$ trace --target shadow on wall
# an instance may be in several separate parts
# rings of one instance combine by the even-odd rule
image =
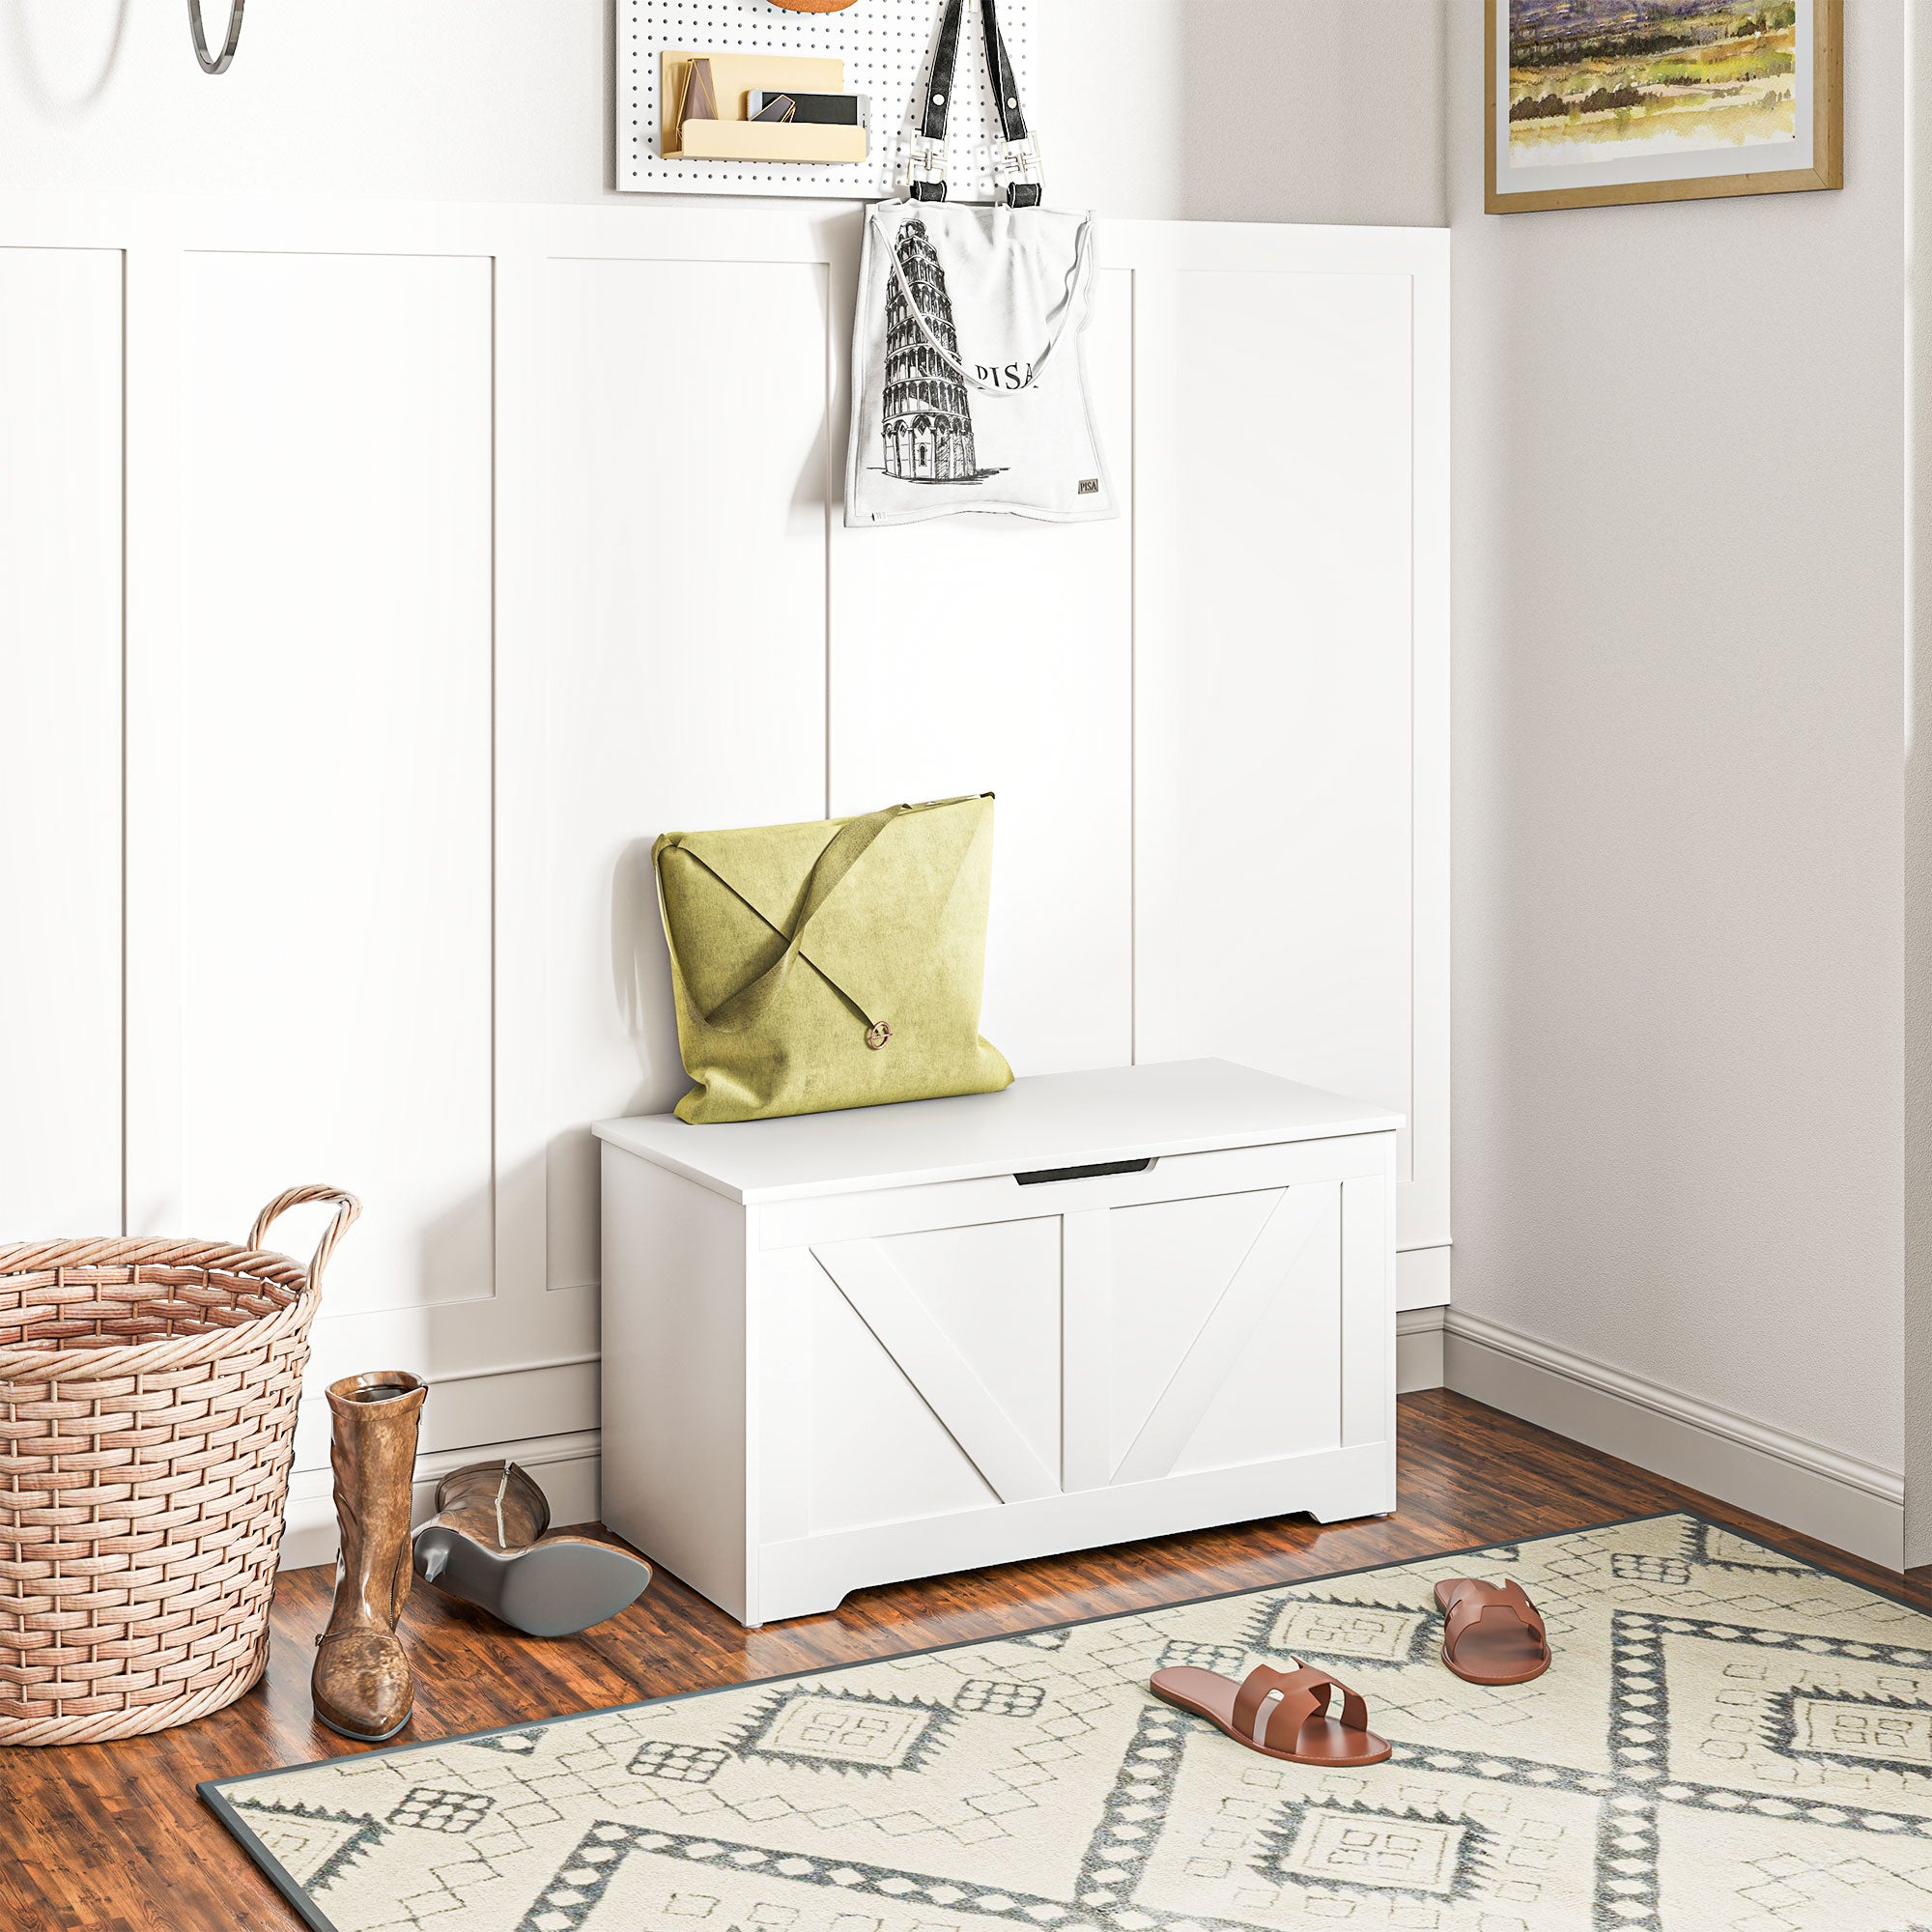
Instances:
[[[688,1087],[677,1040],[669,977],[669,958],[658,904],[651,838],[637,838],[625,847],[612,869],[611,908],[611,960],[615,1010],[637,1059],[638,1076],[614,1116],[629,1117],[668,1112]],[[595,1284],[601,1273],[598,1217],[600,1155],[587,1122],[557,1129],[549,1139],[544,1165],[551,1289]]]
[[[618,193],[616,152],[616,90],[618,25],[618,0],[610,0],[606,8],[603,46],[604,69],[600,92],[603,104],[604,128],[603,152],[604,187],[607,193]]]
[[[687,1086],[678,1043],[670,983],[668,951],[658,902],[652,839],[638,838],[625,848],[613,874],[611,931],[613,980],[618,1011],[639,1059],[639,1084],[623,1111],[628,1115],[668,1111]]]
[[[98,100],[115,72],[126,35],[131,0],[6,0],[9,37],[26,93],[54,119],[81,114]],[[185,43],[187,29],[185,13],[181,30]]]
[[[637,838],[624,847],[612,869],[610,936],[614,1009],[637,1060],[637,1077],[622,1101],[608,1110],[615,1117],[667,1113],[688,1087],[677,1040],[670,986],[668,953],[659,911],[650,838]],[[545,1158],[550,1288],[595,1284],[600,1274],[598,1214],[600,1155],[587,1121],[560,1128],[550,1136]]]

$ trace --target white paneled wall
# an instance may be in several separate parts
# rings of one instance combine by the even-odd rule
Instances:
[[[649,847],[659,831],[823,817],[826,808],[830,283],[823,263],[566,260],[549,267],[549,827],[550,1066],[549,1268],[553,1283],[597,1280],[597,1159],[589,1121],[668,1108],[683,1090]]]
[[[179,1127],[141,1150],[143,1195],[167,1194],[185,1229],[238,1229],[295,1174],[380,1176],[355,1235],[358,1262],[329,1286],[334,1315],[474,1301],[491,1293],[492,506],[491,264],[484,257],[196,251],[183,265],[184,360],[201,375],[183,419],[181,684],[178,749],[181,1008]]]
[[[1123,518],[1068,528],[972,520],[848,534],[838,521],[857,217],[837,207],[789,212],[229,204],[0,197],[0,690],[12,724],[0,884],[55,944],[0,952],[0,1239],[108,1229],[240,1235],[260,1200],[294,1180],[338,1180],[368,1205],[328,1279],[312,1379],[389,1364],[428,1375],[427,1472],[502,1447],[540,1467],[565,1517],[595,1508],[596,1117],[666,1108],[682,1090],[648,853],[658,832],[852,812],[891,799],[995,789],[1001,824],[984,1027],[1023,1072],[1218,1053],[1404,1109],[1406,1296],[1438,1299],[1446,1283],[1446,237],[1438,232],[1106,223],[1089,364]],[[291,1560],[327,1556],[326,1428],[312,1394],[299,1441]]]
[[[1439,343],[1422,331],[1430,290],[1407,273],[1247,269],[1236,259],[1174,274],[1144,313],[1146,337],[1162,339],[1180,379],[1141,444],[1143,489],[1161,493],[1145,541],[1139,720],[1140,849],[1139,1053],[1150,1061],[1213,1054],[1402,1106],[1411,1117],[1402,1154],[1404,1247],[1414,1250],[1448,1242],[1445,791],[1446,531],[1426,497],[1428,453],[1446,440]]]
[[[0,248],[0,719],[6,720],[5,781],[0,785],[0,901],[9,909],[8,943],[0,947],[0,1192],[8,1233],[117,1227],[122,1213],[122,256],[109,248]]]
[[[996,863],[982,1026],[1022,1072],[1047,1072],[1122,1064],[1132,1059],[1132,688],[1134,510],[1127,487],[1134,413],[1133,274],[1118,267],[1101,273],[1097,312],[1085,345],[1097,422],[1123,506],[1120,520],[1064,527],[995,518],[952,519],[898,528],[885,545],[859,531],[839,548],[839,590],[851,620],[832,652],[832,813],[844,816],[889,799],[925,799],[991,789],[997,796]]]

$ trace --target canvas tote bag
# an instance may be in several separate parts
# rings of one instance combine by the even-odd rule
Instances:
[[[1043,209],[1031,140],[993,0],[981,0],[989,71],[1001,120],[1009,182],[1001,201],[990,207],[949,203],[942,170],[964,0],[949,0],[934,59],[908,200],[875,203],[867,214],[855,327],[853,411],[844,517],[849,527],[904,524],[965,512],[1001,512],[1061,523],[1113,518],[1118,508],[1093,420],[1082,343],[1092,305],[1094,267],[1091,216]]]
[[[987,795],[888,808],[854,818],[662,837],[653,853],[668,941],[681,1056],[695,1085],[674,1111],[692,1124],[745,1121],[1004,1089],[1014,1077],[1006,1060],[979,1032],[991,867],[994,799]]]

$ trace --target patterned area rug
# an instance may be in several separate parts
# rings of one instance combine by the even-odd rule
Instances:
[[[1676,1514],[1038,1633],[202,1785],[201,1792],[313,1926],[328,1932],[977,1932],[1000,1924],[1065,1932],[1921,1932],[1932,1925],[1932,1618],[1710,1523]],[[1234,1674],[1293,1656],[1321,1662],[1362,1690],[1395,1758],[1365,1770],[1316,1773],[1266,1759],[1151,1697],[1145,1680],[1161,1664],[1193,1663]],[[1557,1662],[1530,1686],[1480,1690],[1441,1668],[1432,1585],[1441,1577],[1509,1572],[1544,1608]]]

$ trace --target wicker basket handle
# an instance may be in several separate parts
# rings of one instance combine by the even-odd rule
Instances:
[[[337,1203],[337,1211],[322,1237],[306,1273],[311,1293],[318,1288],[322,1273],[339,1239],[361,1213],[359,1199],[344,1190],[325,1184],[312,1184],[289,1189],[270,1202],[256,1218],[245,1244],[252,1250],[262,1250],[270,1227],[287,1208],[316,1200]]]

